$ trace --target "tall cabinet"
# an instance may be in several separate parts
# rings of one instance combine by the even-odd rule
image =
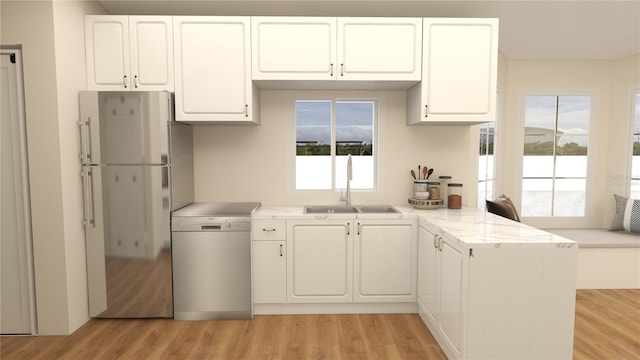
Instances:
[[[173,91],[174,87],[173,41],[172,16],[96,16],[85,16],[85,36],[88,90],[119,91]]]
[[[181,16],[174,17],[175,89],[176,120],[194,123],[258,123],[258,91],[253,86],[251,78],[250,29],[250,17]]]

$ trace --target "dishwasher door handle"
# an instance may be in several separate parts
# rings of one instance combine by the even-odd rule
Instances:
[[[216,225],[201,225],[201,230],[221,230],[222,228],[223,227],[219,224],[214,224]]]

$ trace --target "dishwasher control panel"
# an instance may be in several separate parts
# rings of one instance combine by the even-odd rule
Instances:
[[[207,232],[208,231],[250,231],[251,227],[250,217],[208,217],[188,216],[186,217],[173,217],[171,222],[172,226],[172,231],[176,232],[187,231]]]

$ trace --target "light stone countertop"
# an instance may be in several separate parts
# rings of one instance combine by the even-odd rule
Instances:
[[[577,247],[577,242],[521,223],[512,221],[476,208],[465,208],[457,210],[451,210],[446,208],[431,210],[419,210],[407,205],[393,205],[401,213],[360,213],[304,214],[304,206],[263,206],[252,215],[252,220],[275,220],[312,219],[316,220],[329,219],[423,219],[447,233],[458,239],[461,245],[472,246],[488,246],[495,247],[528,244],[535,244],[552,246],[560,248]]]

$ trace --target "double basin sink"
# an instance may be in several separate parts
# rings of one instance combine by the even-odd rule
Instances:
[[[308,205],[304,207],[304,214],[332,214],[355,213],[398,213],[400,212],[391,206],[384,205],[380,206],[376,205],[364,206],[332,206],[312,205]]]

